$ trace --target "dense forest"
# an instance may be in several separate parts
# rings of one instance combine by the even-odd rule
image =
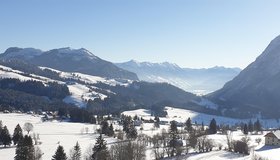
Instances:
[[[39,81],[27,80],[29,81],[20,81],[19,79],[15,79],[10,78],[6,79],[0,79],[0,88],[4,90],[5,90],[9,89],[23,92],[31,94],[38,96],[45,96],[51,99],[62,99],[70,95],[70,94],[69,90],[67,86],[63,84],[59,84],[56,82],[49,82],[46,84],[43,83]]]

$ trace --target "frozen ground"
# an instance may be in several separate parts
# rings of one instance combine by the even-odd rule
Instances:
[[[170,121],[169,122],[174,120],[180,122],[186,122],[186,121],[189,117],[191,118],[193,123],[195,123],[195,122],[199,124],[204,123],[204,125],[208,125],[214,117],[217,122],[217,124],[232,124],[230,125],[238,124],[242,122],[248,122],[251,120],[249,119],[237,119],[226,117],[211,115],[197,112],[185,109],[181,109],[172,107],[166,107],[167,115],[166,117],[160,117],[160,120],[166,121]],[[150,118],[154,119],[154,116],[151,116],[151,111],[149,110],[143,109],[139,109],[137,110],[127,111],[123,112],[124,115],[128,115],[132,116],[132,117],[136,115],[144,118],[145,119],[150,119]],[[275,119],[260,119],[263,126],[267,128],[279,128],[280,126],[280,122]],[[253,121],[255,121],[255,119],[250,119]]]
[[[185,122],[189,116],[194,123],[195,121],[200,125],[202,121],[206,126],[210,122],[212,118],[215,118],[218,124],[222,123],[227,124],[234,124],[242,122],[248,122],[249,120],[236,119],[218,116],[209,115],[188,110],[175,108],[171,107],[166,107],[166,110],[169,116],[165,117],[160,117],[160,119],[166,121],[171,122],[169,121],[175,120],[181,122]],[[280,160],[280,147],[274,147],[264,146],[264,135],[267,133],[265,132],[260,135],[247,135],[250,139],[250,146],[255,150],[255,154],[263,157],[268,158],[268,160]],[[237,154],[224,151],[214,151],[214,152],[199,154],[192,154],[186,157],[180,157],[181,159],[200,160],[225,160],[229,159],[238,160],[249,160],[252,158],[249,156],[241,156]],[[143,109],[139,109],[137,110],[127,111],[123,112],[124,115],[128,115],[132,116],[136,115],[144,118],[145,119],[149,119],[154,118],[149,110]],[[208,136],[208,138],[213,140],[216,145],[222,145],[224,149],[227,145],[226,140],[226,135],[216,134]],[[151,136],[161,131],[159,130],[152,130],[153,126],[152,124],[144,124],[144,129],[143,133]],[[261,120],[262,124],[267,127],[276,127],[280,125],[276,120],[272,119],[266,120]],[[240,140],[245,135],[240,131],[236,131],[232,133],[233,140]],[[261,137],[262,141],[259,145],[254,140]],[[161,129],[165,128],[167,131],[169,127],[165,125],[161,125]]]
[[[31,122],[34,126],[34,133],[39,133],[42,144],[39,146],[44,153],[43,160],[50,160],[56,149],[59,143],[65,148],[65,152],[69,155],[69,151],[75,144],[78,141],[81,146],[83,155],[88,150],[89,146],[93,145],[97,136],[99,135],[93,132],[100,126],[89,124],[62,122],[52,121],[54,122],[42,122],[40,117],[24,114],[14,114],[16,113],[6,114],[0,113],[0,120],[2,120],[4,125],[7,125],[11,135],[15,127],[19,123],[22,127],[25,122]],[[264,146],[264,133],[261,135],[249,135],[250,139],[250,146],[254,149],[256,154],[269,159],[270,160],[280,160],[280,148]],[[201,154],[193,153],[180,157],[183,160],[187,159],[194,160],[225,160],[229,159],[238,160],[250,160],[250,156],[241,156],[241,155],[224,151],[218,151],[215,147],[215,151]],[[203,115],[195,112],[168,107],[167,109],[169,116],[163,119],[170,121],[174,119],[182,119],[182,121],[187,117],[196,118],[201,116],[199,119],[208,120],[206,116],[203,119]],[[160,129],[153,129],[153,123],[144,123],[143,125],[144,131],[138,131],[139,135],[141,133],[151,136],[161,131],[161,129],[169,129],[169,125],[161,125]],[[12,160],[15,155],[15,147],[10,148],[0,148],[0,160]],[[208,138],[213,140],[215,144],[219,145],[220,143],[223,147],[226,147],[226,135],[216,134],[208,136]],[[123,114],[132,115],[136,114],[148,119],[152,118],[148,110],[140,109],[142,110],[127,111]],[[240,139],[244,136],[241,131],[236,131],[232,133],[234,141]],[[147,160],[153,159],[152,151],[149,146],[146,153],[147,157]],[[107,143],[110,145],[118,140],[114,138],[106,138]],[[262,140],[259,146],[255,141],[256,138],[261,138]],[[86,128],[89,128],[89,134],[85,133]],[[121,127],[115,125],[114,128],[121,129]],[[226,120],[230,122],[232,120]],[[141,127],[137,127],[138,130]]]
[[[31,122],[34,126],[34,133],[39,133],[40,137],[41,145],[39,145],[40,149],[44,152],[43,160],[50,160],[56,149],[59,143],[64,147],[66,153],[69,154],[69,151],[75,144],[78,141],[81,147],[83,155],[89,146],[93,145],[98,134],[94,134],[93,131],[97,129],[97,125],[77,123],[60,122],[54,121],[56,122],[41,122],[40,117],[35,117],[31,115],[21,114],[6,114],[0,113],[0,120],[2,120],[4,125],[7,125],[11,135],[15,127],[19,123],[23,127],[24,122]],[[0,154],[1,160],[12,160],[15,155],[15,147],[10,148],[0,148]],[[118,141],[114,138],[106,138],[108,144]],[[89,132],[87,135],[84,131],[87,126],[89,128]]]

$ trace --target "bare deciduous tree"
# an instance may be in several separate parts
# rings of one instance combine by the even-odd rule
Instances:
[[[116,144],[111,146],[110,151],[110,155],[111,159],[118,160],[145,160],[146,154],[145,155],[146,149],[146,148],[145,144],[141,141],[131,142],[133,141],[123,141],[125,142],[120,142]]]
[[[33,127],[34,128],[32,124],[28,122],[27,121],[24,125],[23,129],[28,132],[28,135],[30,131],[33,131]]]
[[[258,146],[262,140],[261,138],[258,138],[254,140],[256,141],[254,142],[258,143]]]
[[[230,151],[232,151],[233,147],[233,146],[232,132],[231,131],[227,131],[226,134],[227,144],[229,152]]]
[[[42,160],[42,158],[43,154],[44,154],[38,146],[35,146],[34,149],[34,159],[37,160]]]

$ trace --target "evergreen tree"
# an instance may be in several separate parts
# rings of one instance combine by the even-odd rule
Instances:
[[[1,119],[0,122],[0,131],[3,127],[3,124]]]
[[[154,124],[155,129],[156,128],[160,128],[160,121],[159,117],[156,116],[154,120],[155,121]]]
[[[127,132],[126,133],[127,138],[130,139],[136,139],[138,135],[138,134],[137,130],[134,125],[130,125],[130,126]]]
[[[210,123],[209,128],[209,134],[216,134],[217,133],[217,129],[216,120],[213,118]]]
[[[108,135],[109,131],[109,125],[107,121],[102,121],[101,126],[101,133],[107,135]]]
[[[133,120],[138,120],[138,116],[136,114],[133,118]]]
[[[17,145],[16,152],[16,156],[13,158],[16,160],[35,160],[35,154],[33,142],[31,137],[26,135],[27,136],[25,136],[21,139],[19,141]]]
[[[114,133],[114,129],[112,124],[110,124],[109,129],[108,136],[112,136],[116,133]]]
[[[185,129],[189,132],[191,132],[192,128],[192,123],[190,118],[188,118],[186,122],[186,128]]]
[[[4,143],[3,142],[2,135],[1,134],[3,129],[3,125],[1,120],[0,123],[0,144]]]
[[[0,136],[2,140],[2,142],[5,148],[7,145],[10,145],[12,141],[10,134],[7,128],[7,126],[4,126],[1,132],[1,136]]]
[[[70,160],[81,160],[81,149],[79,144],[78,141],[72,150],[71,149],[70,156]]]
[[[95,117],[96,116],[92,116],[91,122],[92,124],[96,124],[97,122],[95,121],[97,121]]]
[[[123,131],[127,133],[128,132],[130,127],[132,124],[132,118],[129,116],[124,116],[122,117],[123,127]]]
[[[100,135],[96,140],[96,141],[95,145],[93,149],[92,160],[109,160],[109,153],[107,147],[106,141],[103,138],[101,133]]]
[[[204,122],[202,122],[201,127],[201,131],[204,131]]]
[[[247,124],[245,124],[243,130],[243,132],[246,136],[248,133],[248,128]]]
[[[176,121],[171,121],[170,129],[170,133],[178,133],[178,131]]]
[[[257,132],[262,131],[261,123],[260,122],[258,118],[257,120],[254,124],[254,130]]]
[[[250,120],[248,124],[248,132],[253,132],[254,131],[254,127],[252,121]]]
[[[174,156],[177,151],[178,147],[178,131],[176,121],[171,121],[170,129],[169,131],[170,137],[169,146],[171,149],[171,156]]]
[[[23,133],[22,129],[18,123],[16,127],[14,130],[13,136],[12,140],[13,140],[15,146],[19,141],[19,140],[23,138]]]
[[[55,155],[52,156],[52,160],[67,160],[67,157],[65,152],[64,151],[63,147],[59,145],[57,148]]]

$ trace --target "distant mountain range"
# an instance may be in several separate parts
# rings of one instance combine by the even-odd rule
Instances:
[[[110,78],[114,78],[134,80],[139,80],[136,74],[120,68],[110,62],[103,60],[84,48],[78,49],[72,49],[68,47],[66,48],[55,49],[48,51],[44,52],[38,49],[30,48],[21,48],[13,47],[8,49],[2,54],[0,54],[0,59],[5,60],[9,60],[16,59],[20,60],[39,66],[43,66],[68,72],[78,72],[91,75],[105,77]]]
[[[262,113],[262,116],[279,118],[280,112],[280,35],[273,40],[271,42],[261,55],[252,63],[247,67],[236,77],[231,81],[225,84],[223,88],[207,96],[210,99],[219,105],[223,114],[228,115],[237,115],[245,117],[249,115]]]
[[[50,106],[54,108],[71,104],[76,106],[85,108],[90,112],[96,114],[114,113],[118,115],[121,111],[140,108],[152,109],[155,114],[164,114],[164,106],[175,106],[194,110],[202,112],[211,112],[212,110],[199,105],[193,101],[201,99],[195,95],[170,84],[164,83],[154,83],[139,81],[137,75],[134,73],[118,67],[112,63],[101,59],[85,49],[77,49],[65,48],[55,49],[44,52],[40,50],[32,48],[18,48],[14,47],[8,49],[2,54],[0,54],[0,82],[3,78],[4,87],[0,85],[0,106],[11,107],[18,109],[41,109],[45,106]],[[46,97],[45,94],[38,93],[36,87],[48,86],[48,82],[54,82],[60,84],[56,86],[58,92],[68,89],[71,94],[57,93],[53,93],[50,95],[65,95],[57,99],[50,97]],[[13,87],[15,82],[19,87]],[[18,82],[14,79],[21,80]],[[22,82],[28,81],[26,84]],[[40,90],[48,90],[44,88]],[[24,84],[24,89],[21,88]]]
[[[114,63],[119,67],[126,70],[133,72],[137,74],[140,80],[151,82],[164,82],[169,83],[182,89],[186,91],[198,94],[206,94],[222,88],[225,83],[233,79],[237,75],[238,75],[241,70],[242,69],[236,68],[215,67],[206,69],[200,69],[182,68],[175,64],[166,62],[162,63],[139,62],[132,60],[127,62],[121,63]]]
[[[79,49],[63,48],[50,50],[45,52],[38,49],[30,48],[19,48],[15,47],[7,49],[3,54],[0,54],[0,64],[1,78],[32,79],[46,83],[50,81],[66,84],[72,94],[62,100],[66,103],[73,103],[78,106],[88,106],[92,112],[118,112],[124,109],[148,108],[158,113],[163,113],[164,106],[173,106],[211,114],[243,118],[249,118],[259,116],[263,116],[266,118],[279,118],[280,110],[280,35],[274,39],[260,56],[246,68],[242,71],[238,68],[215,67],[206,69],[196,69],[182,68],[175,64],[166,62],[161,63],[138,62],[133,60],[128,62],[115,64],[101,59],[85,49]],[[19,106],[29,106],[30,95],[15,90],[11,95],[21,95],[22,98],[27,97],[27,99],[20,99]],[[7,105],[14,104],[13,100],[9,102],[10,97],[7,91],[0,88],[2,96],[7,98],[2,100]],[[37,100],[43,105],[48,102],[43,97]],[[203,94],[210,93],[201,97],[195,95],[188,92]],[[170,83],[152,83],[150,82],[165,82]],[[35,103],[31,103],[36,107]]]

